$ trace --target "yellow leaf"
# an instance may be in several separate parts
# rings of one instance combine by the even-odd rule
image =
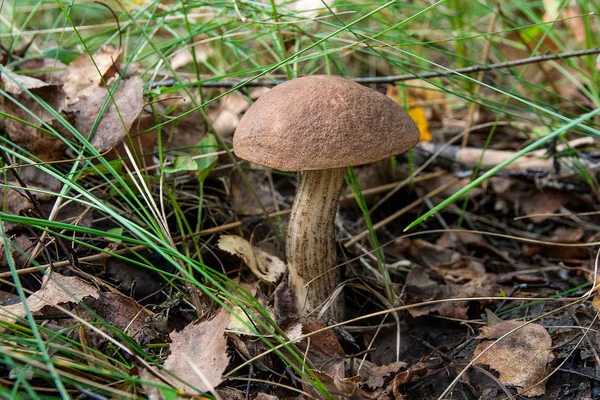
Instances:
[[[431,141],[431,134],[429,130],[429,125],[423,107],[413,105],[417,102],[413,97],[407,94],[405,100],[401,98],[398,87],[394,86],[390,86],[385,94],[391,99],[402,106],[408,105],[408,113],[417,125],[420,132],[420,141]]]
[[[411,117],[416,123],[420,132],[420,141],[431,141],[431,134],[429,130],[429,124],[425,116],[424,108],[420,106],[409,107],[408,113]],[[409,95],[409,104],[414,101]]]

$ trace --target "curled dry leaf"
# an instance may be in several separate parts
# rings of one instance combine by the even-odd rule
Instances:
[[[69,302],[78,303],[84,298],[90,296],[94,298],[98,298],[100,292],[95,287],[75,276],[69,277],[61,275],[57,273],[53,273],[40,290],[30,295],[27,299],[30,313],[36,313],[46,306],[50,306],[61,305]],[[0,306],[0,319],[9,322],[13,322],[21,317],[25,317],[26,313],[24,305],[20,303],[7,306]]]
[[[554,358],[551,348],[552,340],[545,328],[537,324],[530,323],[526,325],[520,321],[504,321],[497,324],[483,327],[478,339],[485,339],[475,349],[473,355],[476,364],[484,364],[498,372],[500,381],[508,385],[516,387],[519,394],[527,396],[539,396],[545,394],[545,380],[548,375],[550,363]],[[516,330],[496,343],[494,342],[513,330]]]
[[[282,276],[286,269],[285,263],[278,258],[252,245],[246,240],[241,237],[234,235],[222,235],[219,240],[218,246],[222,250],[226,251],[243,259],[252,272],[261,280],[267,283],[274,284]]]
[[[176,377],[169,376],[168,379],[171,385],[184,391],[189,394],[199,394],[212,390],[222,382],[222,375],[229,363],[229,356],[227,352],[227,339],[225,335],[225,330],[229,324],[230,314],[223,308],[213,319],[186,326],[181,333],[174,332],[170,334],[172,341],[169,354],[163,367]]]
[[[66,101],[64,93],[55,85],[50,85],[40,80],[26,76],[14,74],[9,71],[5,70],[2,74],[2,84],[6,92],[11,95],[14,102],[7,97],[0,97],[2,111],[14,118],[4,118],[4,124],[6,132],[12,141],[45,161],[54,161],[60,159],[66,146],[63,141],[41,128],[45,124],[50,126],[68,138],[70,137],[55,115],[46,110],[41,104],[45,103],[60,116],[65,107]]]
[[[255,400],[279,400],[278,397],[264,393],[261,392],[256,395]]]

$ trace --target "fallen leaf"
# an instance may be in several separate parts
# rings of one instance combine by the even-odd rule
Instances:
[[[33,207],[27,195],[21,191],[4,186],[0,190],[0,209],[7,214],[16,215],[24,214]],[[4,222],[5,226],[11,227],[15,225],[14,223],[8,223]]]
[[[430,278],[428,272],[422,267],[417,265],[411,269],[406,278],[407,291],[411,298],[410,303],[414,304],[428,301],[446,299],[456,299],[491,296],[497,293],[497,289],[496,284],[489,279],[486,275],[479,276],[466,283],[458,285],[453,283],[441,284]],[[469,304],[467,300],[456,300],[458,301],[436,303],[408,309],[408,311],[414,317],[425,316],[433,313],[443,316],[463,320],[469,319],[467,313]]]
[[[23,234],[18,234],[10,239],[9,249],[17,269],[23,267],[28,262],[36,243],[27,236]],[[0,266],[4,268],[8,268],[8,263],[6,253],[6,247],[4,242],[0,237]]]
[[[400,369],[406,368],[407,364],[405,362],[399,361],[384,365],[379,366],[367,360],[363,360],[352,358],[352,371],[358,371],[360,378],[360,384],[364,385],[372,389],[382,388],[384,386],[386,379],[390,378],[393,375],[397,374]]]
[[[163,134],[163,146],[167,149],[177,149],[190,148],[198,144],[206,134],[206,129],[202,115],[198,110],[182,116],[178,116],[186,110],[184,104],[178,104],[177,113],[172,113],[168,116],[174,121],[166,126],[166,134]]]
[[[131,125],[129,132],[130,141],[122,142],[113,148],[106,156],[106,160],[122,160],[129,169],[133,169],[132,162],[139,161],[140,166],[148,167],[154,164],[154,152],[158,137],[159,129],[155,128],[156,120],[155,116],[148,112],[142,111],[137,119]],[[124,144],[127,144],[130,148],[133,143],[133,151],[137,156],[137,160],[127,157],[124,148]],[[155,172],[155,169],[148,169],[146,173],[151,174]],[[116,168],[122,167],[120,164]]]
[[[246,111],[250,107],[250,103],[247,97],[242,94],[238,91],[236,91],[224,96],[221,100],[221,107],[232,111],[236,113],[240,114]]]
[[[254,399],[255,400],[279,400],[278,397],[271,395],[265,393],[259,392]]]
[[[93,317],[93,320],[98,320],[98,318],[128,334],[130,338],[134,339],[138,343],[147,343],[154,338],[156,334],[146,320],[151,314],[147,309],[143,307],[136,301],[130,297],[117,293],[107,292],[101,294],[96,298],[85,301],[85,307],[81,306],[78,307],[78,315],[84,315],[88,310],[92,309],[97,317]]]
[[[206,62],[209,56],[214,53],[214,49],[208,45],[208,43],[201,41],[206,38],[199,37],[198,42],[193,44],[178,52],[174,55],[171,61],[171,68],[174,70],[178,70],[183,67],[193,62],[202,63]],[[194,54],[191,54],[193,50]]]
[[[90,143],[101,153],[121,143],[140,114],[143,107],[143,81],[138,77],[133,77],[129,79],[122,79],[112,95],[114,102],[109,99],[109,104],[94,132]],[[90,134],[98,116],[98,112],[108,97],[107,87],[97,86],[89,89],[78,96],[77,101],[70,103],[68,110],[74,115],[76,128],[86,137]],[[115,80],[110,80],[107,84],[112,87]]]
[[[100,86],[103,80],[107,81],[117,73],[121,50],[109,45],[103,47],[91,57],[85,53],[78,57],[67,66],[68,77],[62,89],[67,96],[69,104],[76,102],[80,95],[87,95],[87,89]]]
[[[282,329],[286,330],[289,326],[298,324],[300,320],[298,311],[297,310],[294,297],[294,291],[287,279],[283,279],[277,286],[274,291],[272,296],[273,300],[273,310],[276,317],[276,322]]]
[[[227,339],[225,335],[225,330],[229,324],[230,314],[223,308],[213,319],[186,326],[181,333],[174,332],[170,334],[172,341],[170,348],[170,353],[165,362],[164,368],[178,378],[167,376],[171,385],[184,391],[189,394],[197,395],[213,389],[223,381],[222,375],[229,363],[229,356],[227,352]]]
[[[476,364],[483,364],[498,372],[500,381],[505,384],[516,387],[519,395],[530,396],[539,396],[545,394],[545,380],[548,376],[550,363],[554,358],[552,351],[552,339],[544,327],[531,323],[526,325],[522,322],[511,320],[481,328],[482,333],[476,338],[484,340],[474,349],[473,358]],[[498,342],[494,343],[495,340],[500,338],[516,328],[520,328]]]
[[[453,250],[447,249],[421,239],[411,240],[410,252],[412,256],[420,263],[430,267],[433,266],[452,264],[460,261],[462,257],[461,254]]]
[[[580,241],[583,237],[585,232],[582,228],[579,227],[575,228],[563,227],[559,227],[555,229],[551,237],[553,241],[560,243],[576,243]]]
[[[443,281],[455,283],[462,281],[469,281],[483,277],[486,273],[486,270],[482,263],[472,260],[466,260],[456,264],[451,264],[431,266],[430,269],[445,280]]]
[[[263,208],[269,212],[274,210],[274,203],[273,194],[269,187],[265,169],[259,170],[247,170],[243,171],[244,177],[237,171],[232,172],[230,180],[230,188],[232,200],[232,208],[237,215],[259,215],[264,213]],[[259,204],[255,197],[249,189],[248,186],[252,187],[261,204]]]
[[[551,217],[547,214],[554,213],[570,199],[571,195],[567,192],[556,190],[546,190],[543,192],[538,192],[523,194],[520,198],[523,214],[527,215],[534,214],[542,214],[530,217],[530,220],[535,223],[540,223]]]
[[[308,351],[307,355],[317,370],[325,373],[334,378],[338,374],[343,374],[345,353],[332,329],[321,330],[327,326],[310,317],[302,318],[302,326],[304,335],[317,331],[321,332],[313,334],[301,341],[298,346],[301,351]]]
[[[278,258],[256,247],[251,245],[248,241],[241,237],[234,235],[222,235],[219,240],[218,245],[220,249],[226,251],[243,259],[252,272],[262,281],[272,284],[276,283],[286,270],[286,264]]]
[[[321,330],[326,326],[312,318],[308,317],[302,319],[302,328],[305,335],[317,331],[321,331],[305,338],[297,343],[299,350],[304,353],[315,367],[314,373],[331,393],[337,393],[336,399],[350,398],[356,388],[356,384],[346,381],[345,372],[345,353],[332,329]],[[303,383],[303,389],[308,393],[319,398],[311,385]]]
[[[19,146],[45,161],[53,161],[61,159],[66,146],[63,140],[49,132],[44,125],[48,125],[67,138],[71,137],[57,117],[44,108],[43,103],[52,109],[65,120],[69,122],[68,118],[62,113],[66,105],[66,99],[64,93],[55,85],[50,85],[38,79],[12,73],[5,69],[2,75],[2,84],[6,92],[11,95],[12,100],[4,96],[0,97],[2,111],[13,118],[3,118],[6,132],[12,141]]]
[[[221,108],[208,113],[208,117],[212,125],[213,130],[224,139],[231,139],[236,128],[241,118],[241,116],[236,112],[226,108]]]
[[[84,298],[90,296],[94,298],[98,298],[99,292],[97,288],[75,276],[68,277],[56,273],[52,273],[49,278],[43,285],[41,289],[30,295],[27,299],[30,313],[36,313],[44,307],[49,306],[61,305],[69,302],[78,303]],[[0,307],[0,319],[11,323],[26,315],[25,306],[21,303]]]
[[[43,81],[49,84],[62,85],[66,82],[68,77],[67,66],[59,60],[54,58],[31,58],[23,61],[18,67],[18,69],[29,76]]]
[[[457,242],[461,244],[466,245],[474,243],[486,243],[481,234],[475,232],[461,231],[453,232],[449,231],[443,233],[441,237],[436,241],[436,245],[448,249],[453,249],[457,247]]]
[[[251,316],[240,307],[234,303],[231,307],[231,317],[227,329],[227,333],[233,333],[237,335],[247,335],[255,337],[265,335],[253,320],[253,318],[260,318],[257,316]],[[255,298],[258,290],[258,280],[251,283],[238,283],[239,286],[249,292]]]

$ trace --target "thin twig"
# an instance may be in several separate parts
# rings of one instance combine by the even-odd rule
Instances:
[[[409,74],[375,77],[371,77],[355,78],[351,80],[363,84],[377,84],[392,83],[415,79],[425,79],[449,76],[459,74],[468,74],[492,70],[501,69],[555,60],[591,55],[600,54],[600,48],[595,48],[585,50],[571,51],[555,54],[548,54],[516,60],[485,65],[476,65],[469,67],[453,70],[436,71],[420,74]],[[239,85],[244,81],[218,80],[213,81],[208,80],[195,83],[199,86],[210,88],[231,88]],[[246,87],[267,86],[275,86],[287,81],[284,79],[274,79],[270,80],[256,80],[245,84]],[[161,81],[149,83],[148,88],[173,86],[184,83],[176,79],[169,79]]]

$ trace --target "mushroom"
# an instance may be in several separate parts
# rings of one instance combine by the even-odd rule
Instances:
[[[290,218],[286,243],[286,252],[291,283],[294,288],[297,308],[303,316],[314,311],[325,304],[340,283],[340,274],[336,266],[336,244],[334,236],[334,222],[347,167],[375,162],[404,152],[419,142],[419,131],[415,123],[401,107],[383,94],[341,77],[316,75],[291,80],[275,87],[259,98],[244,114],[234,134],[233,147],[235,154],[242,159],[282,171],[301,172],[300,180]],[[343,296],[339,295],[321,315],[340,321],[343,317]]]

